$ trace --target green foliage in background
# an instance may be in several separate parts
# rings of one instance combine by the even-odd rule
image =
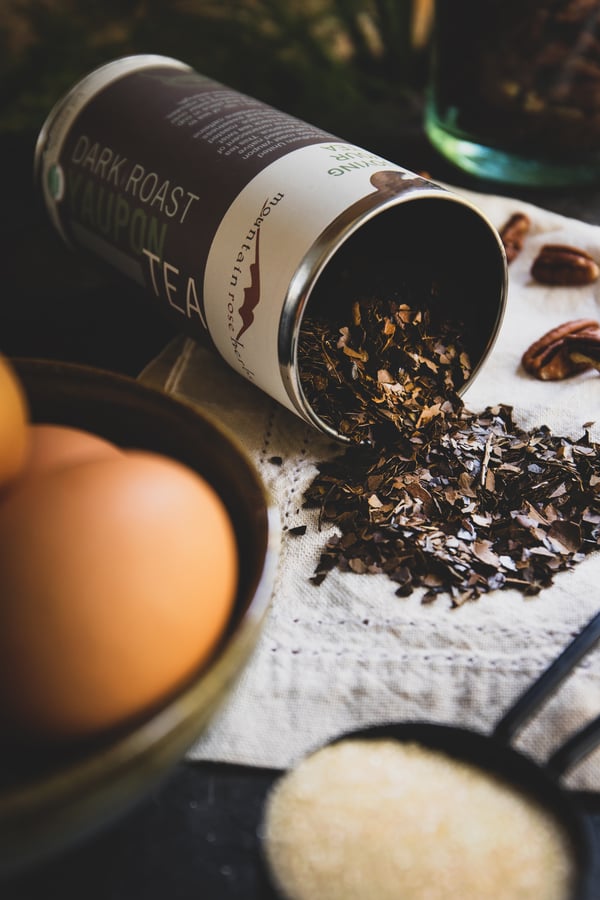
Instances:
[[[414,51],[411,42],[412,0],[189,0],[105,0],[97,5],[85,0],[5,0],[0,13],[0,132],[37,131],[54,103],[82,76],[99,64],[130,53],[160,53],[181,59],[203,73],[342,136],[365,144],[368,134],[374,139],[391,131],[400,109],[418,112],[426,65],[426,50]]]

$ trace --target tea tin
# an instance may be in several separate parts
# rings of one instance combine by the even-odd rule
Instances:
[[[490,350],[499,329],[506,298],[506,258],[497,230],[470,201],[421,175],[204,76],[178,60],[154,55],[137,55],[111,61],[83,78],[51,111],[39,135],[35,155],[35,174],[53,225],[71,247],[90,251],[143,286],[188,335],[209,343],[240,374],[318,429],[340,438],[310,407],[299,379],[298,336],[302,320],[320,277],[342,246],[357,246],[376,267],[379,255],[425,253],[427,258],[445,260],[461,277],[465,308],[459,311],[474,323],[474,372]]]

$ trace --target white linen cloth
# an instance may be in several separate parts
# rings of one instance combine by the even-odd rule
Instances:
[[[287,767],[334,735],[356,727],[389,720],[430,720],[490,731],[505,710],[600,607],[600,552],[589,556],[571,571],[558,573],[553,586],[528,599],[515,590],[495,591],[453,610],[443,596],[431,605],[422,605],[419,591],[404,599],[394,596],[395,585],[384,576],[331,572],[319,588],[308,581],[330,530],[318,531],[317,511],[302,509],[303,492],[316,473],[316,462],[342,450],[235,373],[215,354],[183,336],[173,340],[139,377],[215,414],[241,440],[279,506],[284,533],[280,568],[271,610],[259,645],[224,709],[191,750],[188,758],[272,767]],[[600,320],[600,283],[570,289],[537,285],[529,274],[533,259],[543,243],[566,243],[581,247],[600,261],[600,227],[570,219],[514,199],[453,189],[468,196],[500,228],[513,211],[527,212],[533,224],[523,250],[510,266],[508,305],[497,343],[463,398],[475,413],[496,402],[513,405],[517,422],[526,428],[545,423],[557,434],[579,437],[583,424],[594,420],[591,437],[600,441],[600,375],[594,371],[559,383],[540,382],[527,375],[519,365],[523,351],[550,328],[570,319],[586,317]],[[516,744],[541,762],[572,731],[586,723],[600,711],[600,651],[593,651],[521,735]],[[596,751],[564,780],[570,788],[600,790],[600,751]],[[305,536],[291,536],[288,529],[306,524]],[[281,466],[269,461],[281,456]]]

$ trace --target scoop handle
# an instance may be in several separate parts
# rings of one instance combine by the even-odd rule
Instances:
[[[585,655],[591,650],[600,639],[600,611],[588,623],[542,674],[521,696],[505,714],[497,724],[493,733],[495,738],[508,744],[527,722],[552,695]],[[568,742],[556,752],[555,757],[567,747]],[[587,727],[591,728],[594,723]]]
[[[546,770],[555,777],[559,777],[583,759],[600,744],[600,715],[574,734],[550,756],[545,766]]]

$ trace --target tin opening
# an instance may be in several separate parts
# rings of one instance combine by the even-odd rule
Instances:
[[[345,440],[334,415],[321,413],[321,397],[314,401],[315,389],[307,384],[307,355],[303,328],[316,319],[336,324],[347,319],[354,301],[360,297],[394,296],[398,302],[423,309],[437,307],[429,314],[444,318],[454,326],[470,359],[471,371],[457,393],[464,391],[487,356],[499,331],[506,298],[506,266],[503,248],[497,232],[475,208],[450,193],[427,197],[420,193],[379,211],[373,211],[369,220],[354,227],[340,247],[325,259],[309,293],[297,334],[296,367],[303,414],[323,431]]]

